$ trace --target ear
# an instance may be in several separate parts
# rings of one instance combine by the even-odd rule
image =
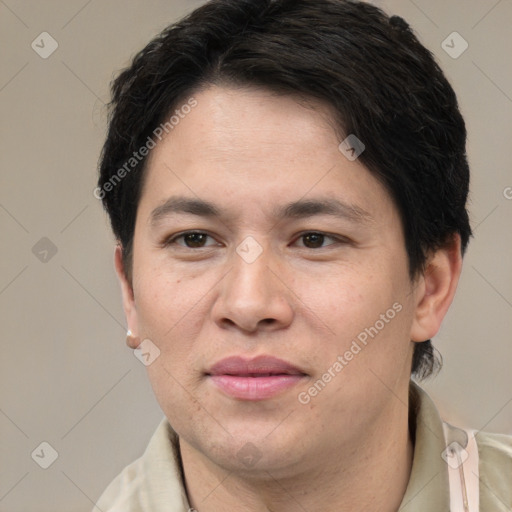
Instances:
[[[114,262],[115,268],[121,287],[123,306],[129,331],[131,331],[131,335],[127,337],[127,344],[132,348],[136,348],[138,344],[138,340],[139,334],[137,313],[132,285],[128,280],[124,266],[121,245],[117,245],[114,254]]]
[[[443,319],[454,297],[462,267],[461,243],[459,234],[453,234],[443,247],[434,252],[429,258],[424,272],[415,285],[416,305],[415,313],[411,329],[410,340],[417,342],[422,342],[432,338],[439,330]]]

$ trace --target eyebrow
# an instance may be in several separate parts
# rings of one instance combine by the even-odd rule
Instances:
[[[194,199],[178,196],[173,196],[168,199],[161,205],[155,208],[150,215],[150,222],[153,226],[157,224],[165,218],[173,214],[188,214],[206,217],[221,217],[221,211],[212,203],[198,199]]]
[[[374,220],[371,214],[357,205],[346,203],[337,199],[325,198],[312,199],[295,201],[274,209],[273,214],[277,219],[304,218],[316,215],[329,215],[345,219],[353,222],[362,223],[369,223]],[[224,211],[212,203],[204,200],[184,197],[185,196],[173,196],[168,199],[161,205],[155,208],[150,215],[150,223],[154,226],[172,214],[187,214],[205,217],[222,217]]]
[[[353,222],[364,223],[368,223],[373,221],[372,215],[367,211],[357,205],[346,203],[337,199],[331,199],[321,198],[315,199],[301,200],[290,203],[279,209],[277,213],[277,217],[288,218],[302,218],[317,215],[328,215],[346,219]]]

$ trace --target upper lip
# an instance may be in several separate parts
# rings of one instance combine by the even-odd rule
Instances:
[[[291,375],[305,375],[305,372],[293,365],[283,360],[272,356],[263,355],[253,358],[246,358],[239,356],[232,356],[221,360],[214,364],[206,373],[210,375],[256,376],[271,375],[280,375],[284,374]]]

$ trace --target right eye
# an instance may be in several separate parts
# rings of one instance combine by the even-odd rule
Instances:
[[[211,236],[206,233],[197,231],[189,231],[173,236],[165,241],[165,246],[176,245],[188,248],[194,249],[199,248],[208,247],[212,245],[216,245],[217,243]],[[209,244],[206,243],[209,238],[214,242]]]

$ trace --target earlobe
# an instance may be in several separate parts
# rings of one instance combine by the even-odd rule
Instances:
[[[415,288],[416,300],[416,306],[414,318],[411,330],[411,341],[422,342],[432,338],[439,330],[443,319],[454,297],[462,267],[462,262],[460,238],[459,234],[454,234],[444,246],[432,254],[429,258],[424,272]]]
[[[138,324],[137,313],[132,284],[128,279],[124,267],[122,247],[119,243],[115,248],[114,259],[114,264],[118,279],[120,283],[122,296],[123,307],[128,327],[127,344],[132,348],[137,348],[132,346],[138,338]]]
[[[136,336],[134,336],[131,330],[127,330],[126,341],[126,345],[130,348],[135,349],[139,347],[140,343],[140,339]]]

